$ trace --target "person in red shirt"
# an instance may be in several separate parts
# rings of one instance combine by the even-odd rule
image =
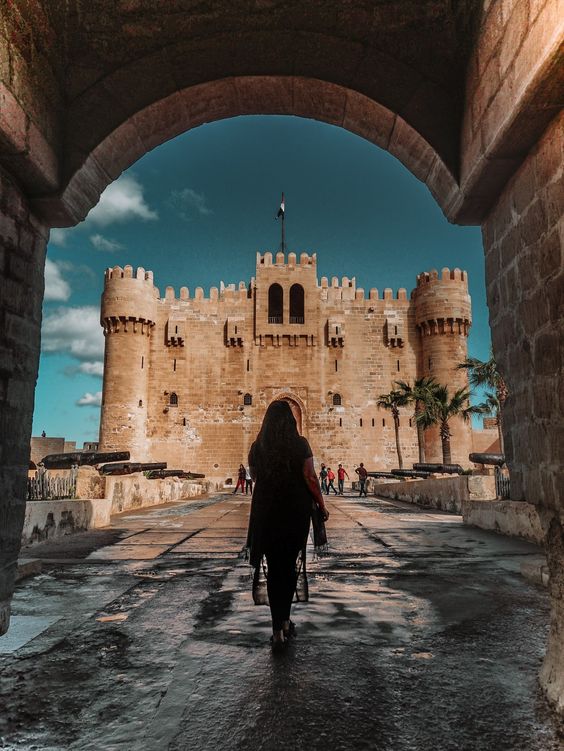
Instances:
[[[344,489],[344,481],[345,475],[349,479],[348,474],[342,465],[343,464],[339,464],[337,473],[338,483],[338,494],[342,496]]]
[[[336,495],[338,495],[337,491],[334,486],[335,475],[331,468],[327,468],[327,495],[331,494],[330,493],[331,488]]]

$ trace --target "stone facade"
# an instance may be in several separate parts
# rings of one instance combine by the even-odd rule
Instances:
[[[369,468],[389,469],[398,466],[392,416],[376,406],[378,396],[394,387],[394,382],[430,375],[454,389],[467,385],[465,372],[453,368],[466,357],[471,315],[466,273],[456,269],[420,274],[410,299],[403,288],[394,296],[391,289],[365,291],[356,287],[355,278],[317,279],[316,255],[257,254],[256,274],[250,282],[212,288],[208,297],[197,287],[193,298],[184,286],[178,298],[170,286],[161,298],[150,271],[116,267],[107,271],[100,315],[106,342],[100,440],[100,450],[130,450],[133,461],[167,461],[170,467],[189,469],[221,481],[235,473],[240,462],[244,462],[270,402],[281,397],[290,401],[302,433],[309,439],[316,459],[335,466],[340,461],[350,470],[362,460]],[[411,408],[405,408],[400,419],[400,438],[406,464],[417,461],[417,437]],[[453,460],[467,466],[472,443],[470,426],[453,420]],[[427,459],[441,461],[441,446],[436,432],[427,431]]]

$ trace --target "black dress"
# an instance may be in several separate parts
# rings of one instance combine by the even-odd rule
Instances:
[[[256,442],[252,445],[249,455],[249,465],[255,470],[256,482],[252,501],[247,542],[250,553],[250,563],[255,569],[253,584],[253,598],[256,604],[270,604],[274,629],[282,628],[281,621],[288,620],[292,599],[296,596],[300,601],[307,600],[308,595],[305,565],[305,550],[312,512],[313,500],[303,475],[304,462],[313,455],[306,439],[300,437],[290,458],[273,469]]]

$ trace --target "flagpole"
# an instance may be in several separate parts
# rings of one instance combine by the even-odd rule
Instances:
[[[285,211],[282,216],[281,231],[281,251],[285,253],[286,248],[285,245]]]

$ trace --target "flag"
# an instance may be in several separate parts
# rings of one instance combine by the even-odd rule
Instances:
[[[281,217],[284,218],[285,208],[284,194],[282,194],[282,198],[281,202],[276,218],[277,219]]]

